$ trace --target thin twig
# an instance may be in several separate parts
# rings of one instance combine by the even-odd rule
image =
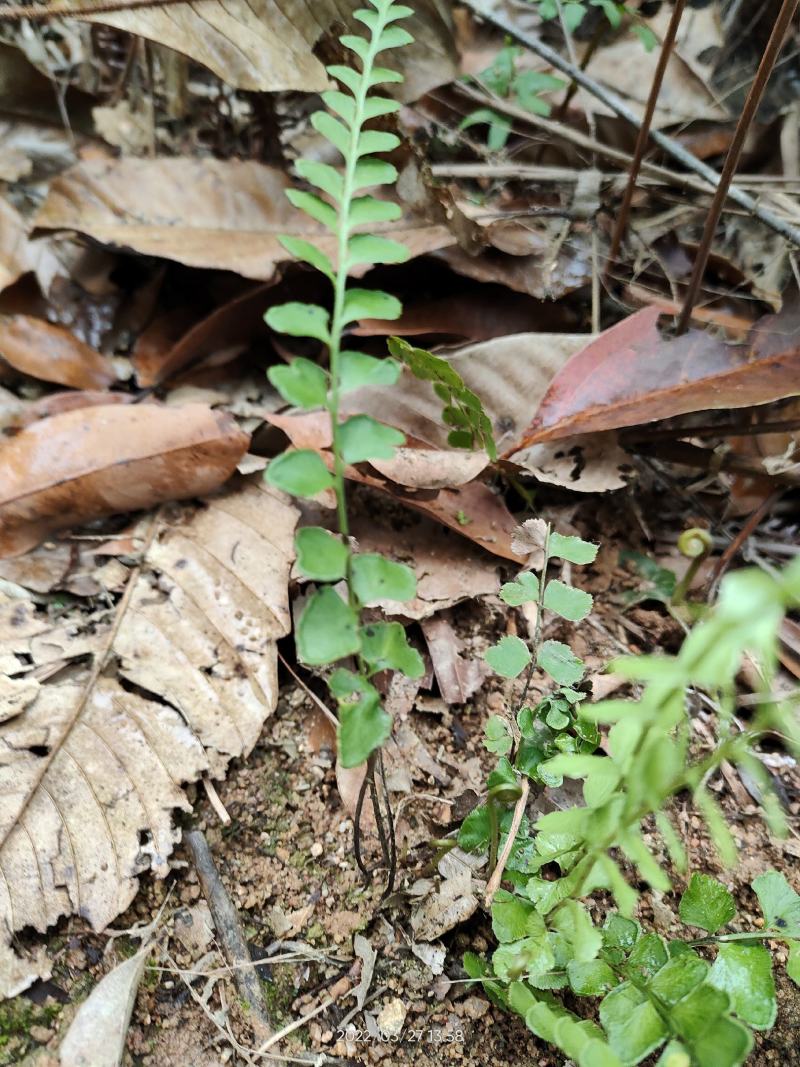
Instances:
[[[763,520],[786,491],[786,487],[780,487],[763,500],[747,519],[738,533],[718,559],[709,579],[709,599],[713,598],[720,581],[723,575],[748,538],[753,534]]]
[[[523,776],[521,780],[521,794],[516,803],[511,823],[503,850],[500,855],[496,866],[486,887],[485,898],[485,906],[489,908],[500,885],[505,868],[515,841],[516,835],[523,817],[529,793],[529,783],[527,778]]]
[[[189,830],[185,836],[185,842],[194,862],[204,895],[211,911],[216,931],[226,958],[233,968],[233,977],[239,994],[249,1005],[253,1020],[261,1029],[263,1035],[272,1035],[273,1027],[270,1021],[259,978],[254,970],[239,966],[244,962],[250,962],[251,958],[238,913],[223,884],[204,835],[200,830]]]
[[[459,83],[456,87],[459,94],[482,106],[490,105],[492,109],[540,129],[554,138],[561,138],[572,144],[589,152],[593,152],[619,164],[627,171],[633,158],[630,153],[604,144],[581,131],[564,124],[528,111],[502,98],[494,96],[488,97],[467,84]],[[455,168],[459,168],[461,174],[468,176],[465,168],[480,166],[484,173],[497,177],[537,177],[538,165],[528,165],[520,163],[504,164],[435,164],[432,168],[432,174],[442,173],[459,175]],[[678,187],[710,195],[713,191],[706,182],[690,174],[681,173],[645,160],[641,169],[653,178]]]
[[[315,1017],[330,1007],[335,1003],[334,999],[329,997],[314,1009],[298,1019],[289,1024],[273,1035],[266,1041],[262,1044],[258,1051],[259,1054],[263,1054],[291,1033],[305,1025]]]
[[[752,124],[792,19],[797,9],[800,0],[783,0],[782,5],[738,121],[725,161],[714,198],[708,213],[682,310],[676,326],[676,337],[684,334],[690,325],[691,315],[701,287],[718,221],[741,156],[749,129]]]
[[[217,816],[222,824],[227,826],[231,824],[231,817],[223,803],[210,779],[203,777],[202,783],[208,799]]]
[[[663,80],[685,6],[686,0],[675,0],[673,10],[667,32],[662,43],[662,48],[652,82],[644,116],[638,134],[627,184],[613,233],[608,258],[608,267],[616,259],[626,228],[634,193],[644,154],[649,141],[651,126]]]
[[[511,21],[498,12],[487,10],[486,0],[464,0],[465,5],[481,17],[499,28],[562,72],[571,77],[589,92],[638,129],[642,123],[631,108],[618,96],[564,58],[533,35],[523,31]],[[800,249],[800,230],[758,203],[737,186],[730,185],[726,191],[728,197]],[[720,185],[720,175],[693,155],[676,141],[659,131],[653,130],[650,138],[677,161],[700,176],[715,189]]]

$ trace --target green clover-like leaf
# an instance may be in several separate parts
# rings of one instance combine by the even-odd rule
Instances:
[[[777,1006],[771,954],[763,944],[725,943],[720,946],[718,955],[711,969],[709,981],[713,986],[726,992],[730,999],[731,1007],[737,1016],[756,1030],[771,1029],[776,1019]]]
[[[325,406],[327,401],[328,377],[325,371],[315,363],[303,357],[295,357],[290,364],[270,367],[266,373],[272,384],[289,404],[308,410]]]
[[[502,600],[511,606],[519,606],[523,604],[536,601],[539,594],[539,582],[537,576],[529,571],[522,571],[515,581],[508,582],[501,586],[499,593]]]
[[[383,623],[369,623],[361,628],[362,656],[372,673],[388,669],[398,671],[410,678],[421,678],[425,672],[424,662],[419,652],[408,643],[404,627],[398,622],[387,622]]]
[[[492,715],[487,721],[485,728],[484,745],[487,750],[501,756],[506,755],[512,748],[512,738],[506,721],[500,715]]]
[[[545,588],[543,604],[546,608],[553,611],[568,621],[579,622],[588,616],[592,609],[593,599],[590,594],[554,579],[548,582]]]
[[[364,353],[347,351],[340,354],[340,386],[344,392],[364,387],[375,386],[393,386],[397,381],[402,369],[400,364],[392,358],[379,359]]]
[[[551,531],[550,536],[548,550],[551,557],[557,557],[577,565],[584,565],[594,562],[599,550],[599,546],[586,541],[578,537],[563,535],[555,531]]]
[[[271,461],[265,473],[266,481],[275,487],[293,495],[303,497],[311,497],[334,485],[334,478],[318,453],[312,450],[294,450],[281,454]]]
[[[526,644],[517,636],[509,635],[502,638],[498,643],[487,650],[484,657],[486,661],[495,672],[505,677],[512,678],[517,677],[531,661],[531,653]]]
[[[537,653],[537,665],[561,685],[572,686],[579,682],[583,676],[584,670],[584,664],[572,651],[566,644],[553,640],[549,640],[542,643]]]
[[[325,587],[314,593],[305,606],[296,628],[296,641],[299,660],[307,665],[327,665],[359,651],[361,645],[356,614],[332,587]]]
[[[392,459],[396,449],[405,443],[405,435],[400,431],[377,421],[369,415],[355,415],[345,421],[340,427],[339,438],[342,456],[345,462],[352,464],[374,459]]]
[[[714,934],[733,919],[736,913],[736,906],[733,896],[719,881],[707,875],[695,871],[679,905],[680,919],[685,923],[705,930],[710,934]]]
[[[297,565],[303,576],[319,581],[337,581],[346,575],[348,552],[347,546],[338,538],[325,529],[318,527],[301,527],[295,535],[295,543],[297,551]]]
[[[284,304],[272,307],[266,312],[265,321],[273,330],[293,336],[306,337],[319,340],[326,344],[330,343],[329,320],[329,311],[317,305],[294,302]]]

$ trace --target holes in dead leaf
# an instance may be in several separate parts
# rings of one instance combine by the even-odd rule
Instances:
[[[180,709],[173,704],[162,695],[136,683],[121,674],[117,678],[118,683],[123,690],[146,701],[153,702],[169,708],[177,713],[184,722],[187,722]]]
[[[581,445],[576,445],[565,452],[561,450],[554,452],[553,456],[554,460],[558,460],[570,458],[573,460],[573,465],[569,475],[570,480],[574,482],[579,480],[583,471],[586,466],[586,460]]]
[[[49,755],[51,750],[49,745],[37,745],[29,745],[27,749],[31,754],[39,758],[43,758]]]

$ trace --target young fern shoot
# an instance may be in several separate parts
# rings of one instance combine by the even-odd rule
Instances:
[[[392,726],[371,676],[389,668],[417,678],[424,672],[421,657],[408,643],[400,623],[362,623],[362,609],[383,599],[408,600],[416,594],[416,579],[410,568],[373,553],[353,553],[350,544],[345,482],[345,466],[372,459],[391,458],[405,435],[365,414],[340,420],[341,393],[366,385],[393,385],[400,372],[400,363],[342,349],[346,327],[364,317],[395,320],[402,310],[399,300],[384,292],[348,286],[349,273],[355,266],[398,263],[408,258],[408,249],[391,239],[362,232],[362,226],[391,222],[402,216],[399,205],[366,192],[375,186],[392,184],[398,177],[395,167],[375,155],[395,149],[401,141],[394,133],[364,128],[369,121],[398,111],[397,101],[370,92],[377,84],[403,81],[399,73],[376,64],[379,53],[411,43],[411,35],[396,23],[413,14],[412,9],[389,0],[367,0],[371,6],[354,12],[368,32],[366,36],[346,35],[339,40],[356,56],[360,70],[340,65],[328,66],[328,73],[344,87],[321,94],[329,110],[314,113],[311,124],[342,154],[343,167],[303,159],[297,163],[297,174],[324,195],[295,189],[286,193],[293,205],[321,224],[330,235],[322,242],[333,251],[334,259],[319,245],[293,237],[280,238],[289,253],[326,275],[333,288],[332,312],[319,305],[291,302],[269,309],[265,320],[275,331],[323,342],[329,353],[328,371],[302,356],[268,371],[269,379],[288,403],[304,409],[325,408],[331,418],[332,472],[316,451],[302,449],[285,452],[271,462],[265,477],[274,486],[296,496],[309,497],[332,487],[336,497],[339,537],[318,526],[299,529],[296,540],[298,566],[304,576],[320,584],[308,600],[296,629],[297,652],[302,663],[324,667],[353,656],[354,669],[341,666],[332,672],[328,685],[339,706],[339,757],[346,768],[363,763],[387,738]],[[333,586],[344,579],[346,599]]]

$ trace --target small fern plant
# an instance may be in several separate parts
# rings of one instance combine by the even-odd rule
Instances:
[[[328,370],[304,356],[268,370],[269,379],[287,403],[303,409],[325,408],[330,416],[332,447],[330,468],[316,450],[289,450],[272,460],[265,475],[270,484],[293,495],[307,498],[332,488],[336,498],[338,536],[321,527],[302,527],[296,535],[297,567],[305,577],[319,584],[307,601],[295,631],[299,660],[311,666],[328,666],[349,658],[351,666],[335,668],[327,681],[339,707],[339,758],[346,768],[363,763],[387,739],[392,725],[371,678],[387,668],[418,678],[424,671],[421,655],[409,645],[400,622],[363,622],[362,609],[385,599],[403,601],[414,597],[417,583],[412,569],[377,554],[351,550],[345,484],[345,466],[373,459],[389,459],[405,439],[399,431],[363,414],[340,420],[341,394],[364,385],[393,385],[402,367],[395,359],[381,359],[343,348],[347,326],[364,317],[394,320],[402,313],[400,301],[384,292],[347,285],[353,267],[402,262],[410,253],[401,243],[363,231],[363,227],[392,222],[402,215],[396,202],[379,198],[366,190],[397,181],[396,167],[376,155],[394,150],[401,142],[395,133],[366,127],[371,121],[398,111],[397,101],[371,91],[380,84],[402,82],[401,74],[376,63],[381,52],[409,44],[413,37],[397,23],[413,14],[413,9],[390,0],[369,0],[370,6],[353,14],[367,28],[366,36],[346,35],[339,40],[356,58],[355,66],[331,65],[326,70],[343,88],[321,94],[328,109],[314,113],[311,124],[341,153],[342,167],[302,159],[296,164],[298,174],[319,192],[291,189],[287,194],[293,205],[316,221],[332,236],[333,259],[318,245],[292,236],[280,238],[289,254],[321,272],[332,285],[332,310],[319,305],[293,302],[270,308],[265,319],[272,329],[293,336],[318,340],[328,349]],[[334,585],[343,581],[347,587],[341,596]]]
[[[370,758],[388,737],[392,726],[372,677],[386,669],[419,678],[425,667],[399,622],[363,622],[362,610],[386,600],[406,601],[414,597],[417,584],[412,569],[375,553],[355,553],[350,543],[345,481],[346,467],[374,459],[390,459],[405,440],[403,433],[363,413],[340,420],[341,394],[366,386],[393,386],[404,364],[416,377],[429,382],[441,401],[450,445],[460,448],[484,448],[492,460],[498,458],[490,422],[479,401],[447,361],[392,337],[388,345],[394,358],[380,358],[344,348],[347,329],[360,318],[397,319],[403,310],[399,299],[385,292],[348,285],[354,267],[402,263],[410,254],[405,246],[389,237],[364,232],[364,227],[387,226],[403,215],[396,201],[378,198],[370,190],[395,183],[399,173],[391,163],[378,157],[401,144],[396,133],[367,127],[369,123],[398,111],[397,101],[371,91],[380,84],[402,82],[401,74],[376,62],[382,52],[411,44],[412,36],[397,23],[414,14],[411,8],[390,0],[369,0],[371,7],[357,10],[353,16],[367,28],[367,36],[344,35],[339,42],[355,56],[354,66],[331,65],[326,70],[343,88],[322,93],[328,111],[317,111],[310,120],[315,128],[342,156],[342,167],[304,159],[295,164],[298,175],[319,192],[297,189],[286,192],[292,204],[327,230],[321,245],[292,236],[280,237],[288,253],[324,274],[332,286],[332,308],[291,301],[268,310],[267,325],[279,332],[320,342],[328,351],[328,370],[304,356],[268,370],[269,379],[287,403],[304,410],[326,409],[330,419],[332,445],[329,464],[313,449],[288,450],[270,463],[265,476],[270,484],[293,495],[307,498],[332,488],[336,499],[338,537],[322,527],[302,527],[296,535],[297,567],[305,577],[319,584],[306,603],[296,628],[297,656],[306,665],[324,667],[349,659],[351,665],[336,667],[327,680],[339,708],[338,750],[341,764],[351,768]],[[344,581],[343,596],[334,586]]]
[[[489,851],[491,869],[500,847],[505,885],[489,902],[498,943],[490,961],[467,956],[464,967],[497,1001],[522,1015],[531,1029],[583,1067],[616,1067],[638,1063],[662,1045],[661,1067],[738,1067],[751,1051],[753,1029],[768,1029],[774,1021],[774,991],[768,954],[756,943],[765,937],[791,941],[789,976],[800,978],[800,900],[774,871],[753,883],[767,919],[764,932],[715,936],[735,913],[724,887],[695,874],[679,909],[685,922],[705,929],[710,938],[666,944],[655,933],[641,937],[631,918],[640,896],[626,875],[626,867],[658,894],[672,891],[668,870],[641,833],[644,820],[651,819],[674,869],[685,872],[687,860],[680,838],[666,811],[670,797],[686,792],[704,822],[723,861],[730,866],[736,859],[735,841],[707,782],[725,759],[742,768],[759,786],[764,814],[774,832],[783,831],[784,815],[752,746],[767,731],[778,731],[797,751],[800,737],[793,711],[769,696],[776,657],[777,631],[785,611],[800,604],[800,563],[773,577],[753,569],[736,572],[724,579],[718,604],[687,636],[678,655],[626,657],[610,667],[645,687],[638,699],[581,703],[581,665],[565,646],[546,652],[547,642],[539,643],[542,610],[549,604],[564,617],[584,617],[591,604],[543,580],[551,555],[586,563],[595,545],[560,537],[535,519],[528,525],[543,556],[542,580],[526,571],[500,591],[507,604],[538,603],[533,653],[518,637],[504,637],[486,656],[497,671],[511,677],[539,665],[561,686],[533,708],[519,707],[515,725],[497,717],[487,724],[487,746],[500,760],[488,779],[487,800],[462,823],[457,842],[464,851]],[[541,789],[560,785],[565,778],[583,780],[583,804],[542,814],[533,824],[509,806],[523,804],[529,781]],[[745,651],[754,656],[762,674],[765,695],[747,730],[737,732],[735,721],[736,676]],[[703,690],[717,707],[717,735],[709,752],[694,753],[687,694]],[[562,988],[578,996],[602,997],[598,1025],[573,1014],[554,994]],[[620,911],[597,930],[585,902],[599,890],[611,895]],[[711,972],[693,947],[724,943]],[[607,725],[606,754],[598,754],[598,724]]]

